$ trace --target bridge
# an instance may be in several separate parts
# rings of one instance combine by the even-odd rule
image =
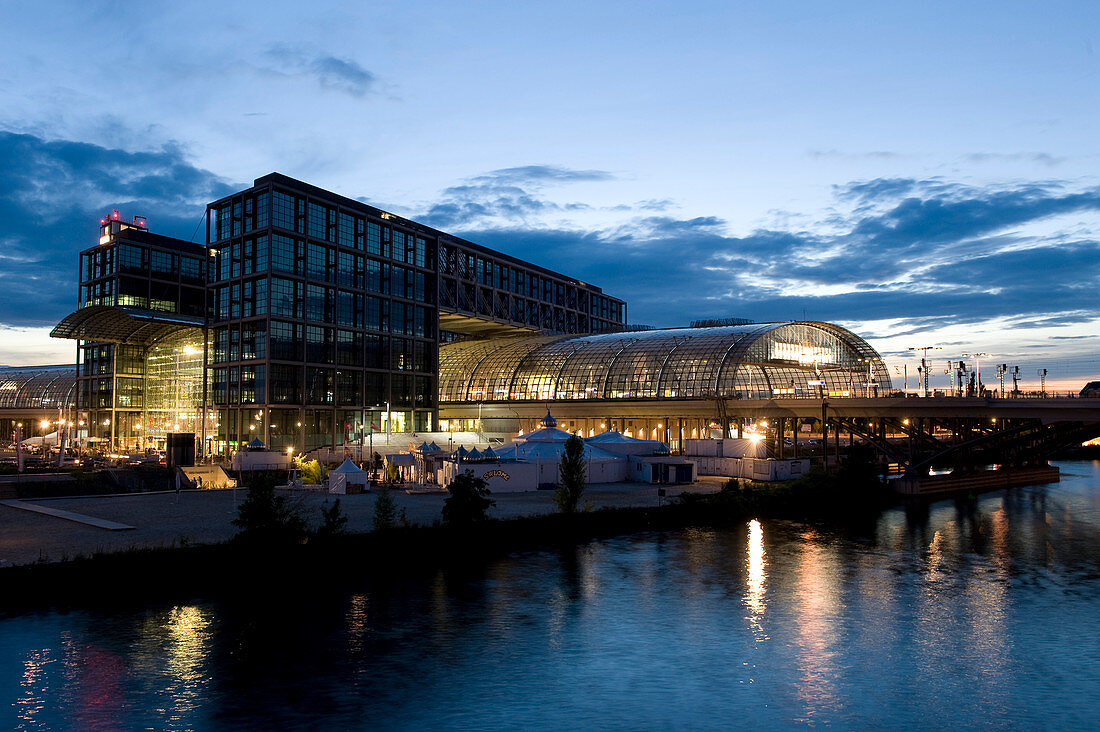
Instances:
[[[855,444],[870,445],[883,461],[912,476],[927,475],[931,467],[962,468],[993,463],[1023,466],[1041,463],[1059,449],[1100,437],[1100,398],[1073,398],[1036,395],[1011,398],[934,396],[924,397],[899,395],[880,397],[734,399],[715,396],[705,399],[639,399],[484,402],[448,402],[440,405],[441,420],[476,420],[503,428],[522,429],[540,419],[549,407],[562,425],[581,430],[616,429],[667,441],[675,450],[691,437],[761,435],[767,442],[769,455],[778,458],[807,456],[808,438],[815,438],[812,453],[833,465],[841,452]]]

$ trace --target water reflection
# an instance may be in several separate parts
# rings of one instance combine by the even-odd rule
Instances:
[[[757,643],[768,639],[762,624],[765,609],[766,571],[763,528],[759,520],[753,519],[748,523],[748,533],[746,566],[747,572],[744,602],[749,612],[749,626]]]
[[[797,627],[795,641],[800,651],[798,659],[798,677],[795,681],[797,695],[803,706],[804,715],[797,720],[801,722],[829,722],[828,716],[837,706],[834,657],[836,652],[837,634],[838,585],[839,575],[836,557],[827,543],[812,530],[802,532],[795,570],[795,598],[794,611],[797,615]]]
[[[1080,727],[1095,716],[1096,672],[1095,609],[1100,602],[1100,468],[1052,487],[1022,489],[883,514],[875,527],[847,533],[780,521],[752,521],[730,530],[693,530],[621,537],[553,551],[533,551],[433,572],[367,580],[349,590],[317,588],[305,577],[222,601],[152,609],[116,608],[0,620],[0,715],[0,729],[205,729],[218,728],[297,729],[393,726],[412,728],[712,727],[728,720],[769,728],[809,722],[847,728]]]

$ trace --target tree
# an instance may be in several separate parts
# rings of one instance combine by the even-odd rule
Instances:
[[[558,487],[554,490],[554,501],[561,512],[569,514],[577,512],[586,485],[586,470],[584,460],[584,445],[582,440],[574,434],[566,441],[559,468],[560,476]]]
[[[304,538],[307,530],[306,521],[285,495],[276,495],[274,490],[275,480],[269,477],[256,477],[249,487],[247,495],[238,508],[238,517],[231,522],[240,529],[239,538],[261,542],[294,542]]]
[[[295,457],[294,462],[295,466],[300,472],[301,479],[304,484],[313,485],[319,485],[324,477],[324,470],[322,465],[316,460],[310,460],[300,457]]]
[[[442,518],[444,523],[451,526],[469,525],[487,519],[487,510],[496,504],[489,498],[490,492],[484,479],[476,478],[472,471],[467,471],[455,477],[449,487],[450,494],[443,505]]]
[[[388,485],[384,485],[379,489],[374,506],[374,515],[373,522],[374,530],[378,531],[390,529],[395,525],[396,513],[396,507]]]
[[[337,498],[331,506],[326,506],[321,508],[322,518],[322,522],[316,533],[317,537],[321,538],[333,536],[344,533],[348,520],[348,516],[342,512],[339,498]]]

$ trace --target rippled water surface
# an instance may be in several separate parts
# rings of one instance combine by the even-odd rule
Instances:
[[[288,585],[244,601],[32,615],[0,621],[0,729],[153,729],[410,727],[702,727],[820,725],[925,729],[958,725],[1042,728],[1097,728],[1100,713],[1100,462],[1063,463],[1061,484],[986,494],[973,507],[944,501],[922,510],[892,510],[864,529],[841,534],[786,522],[754,521],[729,531],[691,530],[594,542],[565,552],[528,552],[474,567],[330,592]]]

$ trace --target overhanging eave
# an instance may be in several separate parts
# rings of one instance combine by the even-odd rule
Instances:
[[[63,318],[51,332],[51,337],[109,343],[148,346],[179,330],[191,328],[202,328],[203,318],[125,307],[96,305],[82,308]]]

